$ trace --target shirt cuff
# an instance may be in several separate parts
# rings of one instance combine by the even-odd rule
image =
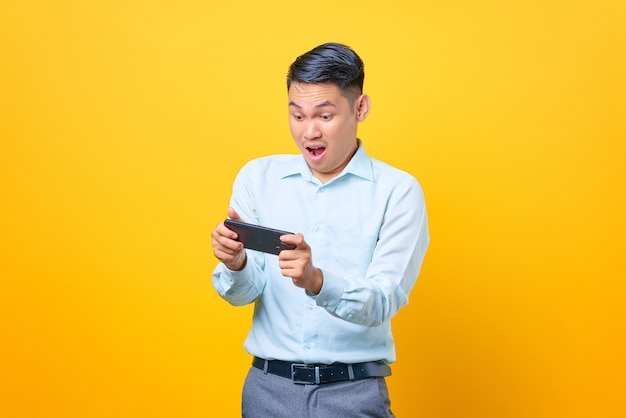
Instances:
[[[231,270],[224,265],[223,271],[229,284],[232,285],[238,282],[243,282],[249,279],[251,275],[250,274],[249,262],[248,260],[241,270]]]
[[[323,270],[324,277],[324,281],[321,289],[318,295],[315,295],[307,291],[307,294],[315,300],[317,305],[331,312],[335,311],[343,295],[344,290],[343,281],[341,277]]]

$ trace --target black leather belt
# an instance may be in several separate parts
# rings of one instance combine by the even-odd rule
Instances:
[[[386,364],[382,362],[371,362],[348,364],[343,363],[323,364],[310,364],[296,363],[277,360],[266,360],[255,356],[252,365],[257,368],[265,372],[290,379],[297,384],[320,384],[351,380],[357,380],[372,377],[382,377],[391,375],[391,368]]]

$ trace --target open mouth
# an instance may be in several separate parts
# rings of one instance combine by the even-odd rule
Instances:
[[[324,154],[324,153],[326,149],[325,147],[306,147],[307,151],[314,157],[319,157]]]

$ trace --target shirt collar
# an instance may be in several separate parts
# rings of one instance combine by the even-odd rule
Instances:
[[[358,141],[358,149],[345,168],[335,179],[342,177],[348,174],[350,174],[372,181],[374,180],[373,170],[370,158],[366,152],[360,138]],[[300,155],[298,160],[298,164],[289,165],[284,168],[282,175],[282,179],[290,176],[299,174],[305,179],[309,181],[313,181],[313,175],[305,160],[304,156]]]

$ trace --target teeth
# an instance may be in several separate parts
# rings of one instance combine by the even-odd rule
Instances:
[[[322,146],[318,147],[307,147],[308,152],[315,156],[319,155],[322,150],[324,150],[324,147],[320,147]]]

